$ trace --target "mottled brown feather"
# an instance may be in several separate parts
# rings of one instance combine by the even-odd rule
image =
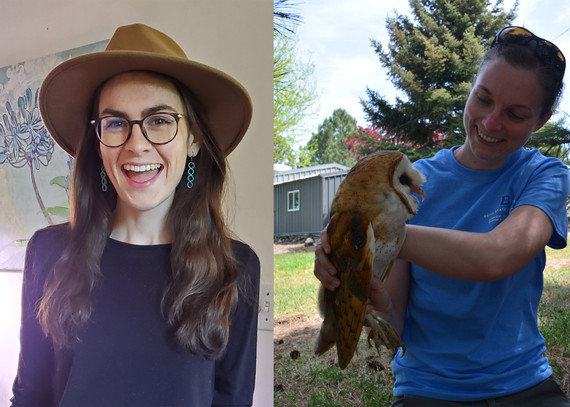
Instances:
[[[357,212],[342,212],[334,215],[331,219],[327,232],[330,237],[331,253],[330,259],[337,270],[340,281],[340,287],[333,292],[325,289],[324,293],[325,311],[323,326],[317,344],[316,355],[322,354],[336,343],[340,369],[346,368],[354,353],[362,330],[367,304],[372,273],[372,266],[373,254],[370,240],[374,237],[369,221]]]

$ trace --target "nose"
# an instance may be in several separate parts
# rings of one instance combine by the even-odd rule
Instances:
[[[152,148],[152,144],[146,138],[143,133],[141,124],[135,123],[131,125],[131,134],[129,138],[125,144],[125,147],[130,150],[136,152],[141,152],[150,150]]]
[[[489,112],[482,122],[486,130],[493,131],[500,130],[502,127],[502,123],[500,115],[500,112],[496,110],[492,110],[494,111]]]

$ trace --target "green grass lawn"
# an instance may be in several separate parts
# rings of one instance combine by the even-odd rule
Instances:
[[[280,254],[274,256],[274,305],[275,315],[279,315],[295,313],[313,313],[317,308],[316,301],[319,281],[313,276],[313,268],[315,256],[313,252],[305,252],[301,253]]]
[[[312,340],[295,347],[301,356],[293,358],[287,353],[276,351],[274,364],[276,389],[274,396],[275,406],[369,406],[382,407],[389,406],[392,400],[393,377],[388,364],[378,365],[375,351],[368,349],[365,339],[361,339],[358,351],[350,365],[342,372],[336,364],[334,348],[323,357],[318,358],[312,355]],[[546,340],[548,348],[547,353],[556,379],[561,382],[566,394],[570,392],[570,265],[565,265],[563,260],[570,259],[570,248],[556,251],[547,249],[547,269],[544,274],[544,292],[539,309],[539,327]],[[299,313],[314,315],[317,309],[317,293],[319,284],[313,274],[314,252],[304,253],[282,254],[274,256],[274,286],[275,314],[276,318]]]

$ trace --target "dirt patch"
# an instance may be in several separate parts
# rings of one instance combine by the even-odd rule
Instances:
[[[298,253],[299,252],[315,252],[315,246],[313,245],[305,246],[305,243],[274,243],[274,254]]]
[[[570,266],[570,259],[562,259],[560,260],[548,260],[546,265],[545,268],[546,270],[551,269],[563,267]]]
[[[285,350],[290,348],[293,349],[314,341],[316,337],[322,320],[316,311],[313,315],[308,315],[299,313],[281,316],[276,317],[274,321],[274,338],[276,350]]]

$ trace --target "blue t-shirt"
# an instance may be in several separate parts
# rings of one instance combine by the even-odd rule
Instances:
[[[533,386],[551,375],[552,370],[543,354],[546,348],[544,339],[537,328],[537,310],[543,287],[543,271],[546,259],[544,251],[518,273],[507,278],[491,282],[471,282],[444,277],[412,264],[410,280],[408,309],[403,335],[407,348],[405,355],[394,359],[392,366],[396,380],[394,390],[396,396],[413,395],[446,400],[471,401],[511,394]],[[453,156],[453,150],[441,150],[433,158],[419,161],[414,164],[428,179],[423,186],[426,196],[411,224],[485,233],[493,229],[519,205],[531,205],[539,208],[547,214],[555,228],[548,246],[558,249],[566,246],[567,225],[566,201],[570,185],[568,168],[559,160],[545,157],[536,150],[529,151],[521,148],[510,156],[502,168],[490,171],[471,170],[459,164]]]

